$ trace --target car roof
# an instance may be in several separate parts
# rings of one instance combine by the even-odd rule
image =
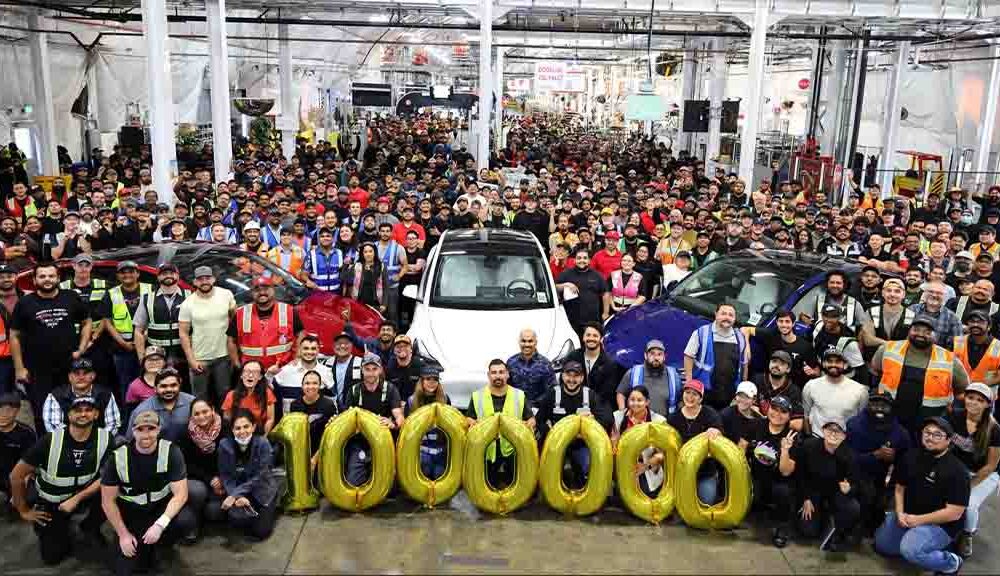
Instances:
[[[475,249],[482,249],[485,245],[493,248],[537,251],[536,239],[532,233],[523,231],[484,228],[476,230],[459,230],[446,232],[441,241],[442,249],[456,250]]]
[[[852,272],[859,271],[864,265],[855,259],[829,255],[787,250],[768,249],[762,250],[753,250],[747,249],[729,255],[730,258],[747,260],[752,259],[765,259],[769,261],[779,261],[798,268],[812,268],[816,273],[826,272],[832,270],[842,270],[846,272]]]
[[[192,250],[204,249],[239,250],[234,246],[201,241],[162,241],[164,242],[150,243],[98,251],[92,254],[94,260],[112,260],[110,261],[132,259],[168,253],[172,254],[188,252]]]

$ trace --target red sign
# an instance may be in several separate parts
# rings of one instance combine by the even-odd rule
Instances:
[[[809,88],[810,84],[810,80],[807,78],[803,78],[798,81],[798,87],[803,90],[805,90]]]

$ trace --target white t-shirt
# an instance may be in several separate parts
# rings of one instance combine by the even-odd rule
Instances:
[[[814,434],[820,435],[822,427],[826,422],[836,419],[845,422],[865,408],[868,399],[869,389],[865,386],[849,378],[845,378],[839,383],[831,383],[826,375],[808,381],[802,390],[802,405],[805,416],[809,419],[810,428]]]
[[[283,405],[283,413],[289,413],[292,401],[296,398],[301,397],[301,384],[304,375],[307,371],[298,359],[283,366],[274,378],[274,386]],[[319,373],[321,380],[321,389],[330,390],[335,390],[335,383],[332,368],[318,361],[312,369]]]
[[[181,304],[179,312],[179,321],[191,323],[191,341],[192,351],[197,361],[209,361],[227,356],[227,334],[230,318],[230,312],[237,307],[233,293],[226,288],[214,287],[210,297],[205,298],[197,291],[193,293]]]

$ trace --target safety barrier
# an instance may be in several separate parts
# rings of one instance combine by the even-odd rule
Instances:
[[[613,475],[623,502],[632,514],[656,525],[676,510],[688,526],[705,529],[736,527],[748,512],[752,498],[750,471],[742,450],[723,436],[710,440],[704,433],[683,444],[677,431],[665,423],[645,423],[624,432],[614,453],[605,430],[592,418],[574,415],[563,418],[550,430],[540,457],[533,433],[521,420],[499,413],[482,420],[467,430],[463,414],[448,406],[433,403],[416,411],[406,420],[395,447],[389,430],[376,415],[355,407],[329,421],[320,443],[319,479],[322,495],[336,507],[357,513],[383,502],[396,478],[407,496],[430,507],[448,500],[463,486],[472,502],[480,509],[500,516],[515,511],[529,502],[537,484],[547,505],[568,515],[583,516],[599,511],[610,493]],[[285,501],[285,510],[306,510],[318,506],[319,494],[310,484],[310,445],[307,416],[289,413],[269,435],[283,444],[289,489]],[[443,476],[435,480],[427,479],[420,469],[420,442],[432,427],[440,430],[449,438],[449,463]],[[501,436],[513,445],[516,454],[513,484],[497,490],[488,483],[486,452]],[[349,438],[360,433],[368,440],[372,476],[363,486],[353,486],[344,479],[344,451]],[[726,497],[720,504],[708,505],[698,500],[697,471],[709,455],[726,470]],[[562,470],[568,447],[578,438],[589,448],[590,462],[587,483],[581,490],[570,490],[562,483]],[[644,450],[651,447],[664,453],[662,483],[655,497],[649,497],[640,489],[637,466]]]

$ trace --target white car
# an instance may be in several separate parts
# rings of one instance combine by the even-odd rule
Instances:
[[[580,344],[559,299],[551,271],[540,244],[531,233],[511,230],[480,229],[476,230],[447,231],[430,251],[419,286],[404,287],[403,296],[416,301],[414,317],[408,332],[420,354],[433,357],[443,368],[441,380],[454,405],[464,410],[474,391],[486,385],[489,360],[495,358],[506,359],[519,352],[518,337],[521,329],[532,328],[538,335],[538,352],[553,360]]]

